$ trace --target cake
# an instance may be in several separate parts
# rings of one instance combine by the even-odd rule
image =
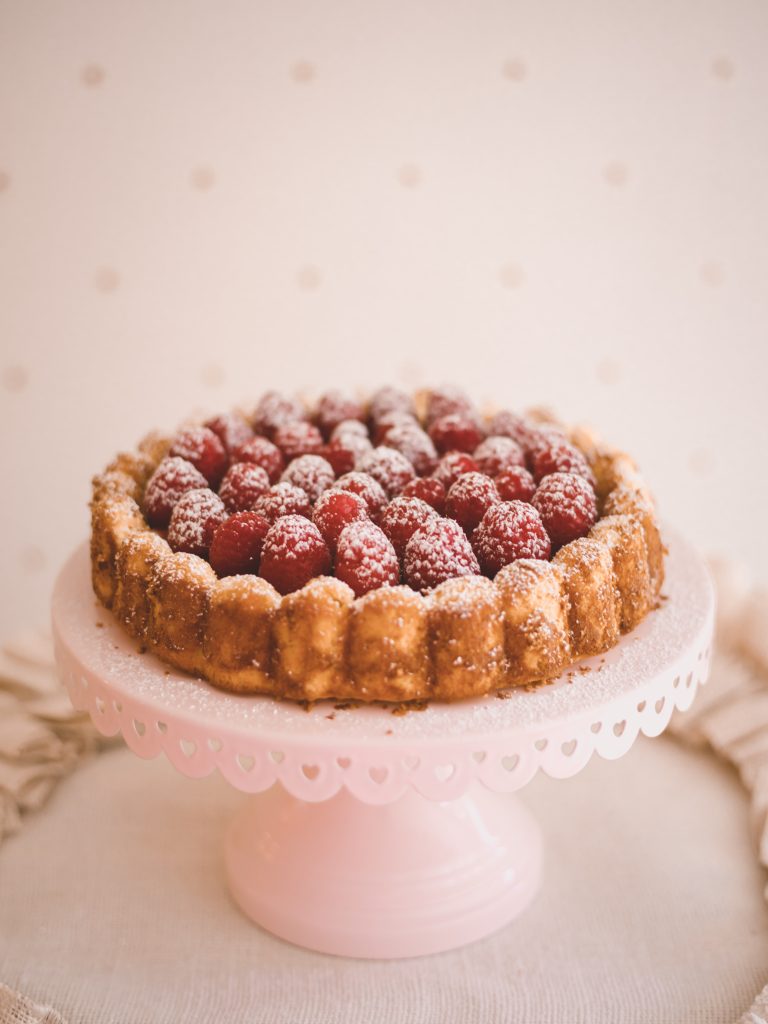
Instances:
[[[590,429],[567,427],[545,412],[480,414],[463,392],[445,388],[409,395],[387,386],[361,402],[332,390],[312,407],[269,391],[249,415],[239,411],[183,426],[172,438],[150,433],[132,454],[121,454],[93,481],[91,557],[94,594],[129,634],[165,662],[230,691],[300,700],[456,701],[556,677],[579,659],[608,651],[656,606],[663,580],[663,547],[651,498],[629,455],[604,445]]]

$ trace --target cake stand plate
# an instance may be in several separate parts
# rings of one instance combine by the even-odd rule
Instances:
[[[515,918],[533,898],[539,883],[542,845],[538,825],[514,794],[540,770],[560,779],[576,774],[595,752],[608,759],[624,755],[640,732],[654,737],[663,731],[676,707],[684,711],[707,676],[714,615],[713,589],[703,562],[683,540],[670,536],[664,597],[659,608],[606,655],[582,661],[553,684],[449,705],[438,703],[401,715],[389,706],[355,706],[325,701],[310,708],[266,697],[230,695],[169,667],[140,649],[92,595],[87,547],[74,553],[57,580],[52,609],[57,663],[75,708],[88,711],[102,734],[121,733],[132,751],[148,759],[163,752],[184,775],[202,778],[217,769],[237,789],[253,794],[231,825],[224,844],[227,872],[233,898],[247,915],[268,930],[299,945],[334,954],[376,958],[415,956],[456,947],[487,935]]]

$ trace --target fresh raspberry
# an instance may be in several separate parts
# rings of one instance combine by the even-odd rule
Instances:
[[[395,410],[385,414],[377,420],[373,427],[372,434],[373,444],[377,446],[385,442],[384,440],[389,430],[395,427],[408,427],[421,429],[421,425],[418,420],[413,414],[406,412]]]
[[[250,509],[258,498],[269,490],[270,482],[266,471],[261,467],[252,463],[241,462],[232,464],[226,473],[219,487],[219,494],[229,512],[237,512]]]
[[[211,430],[218,436],[227,452],[231,454],[236,448],[253,438],[254,434],[253,429],[243,416],[237,413],[225,413],[207,420],[204,425]]]
[[[398,585],[400,580],[400,573],[398,559],[394,548],[382,530],[370,521],[353,522],[344,528],[338,540],[335,567],[336,577],[351,587],[357,597],[380,587]]]
[[[432,476],[441,482],[447,491],[462,474],[478,471],[477,462],[469,455],[462,452],[449,452],[441,458]]]
[[[583,453],[572,445],[564,441],[539,448],[532,457],[531,463],[532,473],[537,483],[542,481],[546,476],[556,473],[567,473],[582,476],[594,489],[595,479],[591,469]]]
[[[317,527],[307,519],[299,515],[288,515],[280,518],[271,526],[265,538],[261,554],[260,575],[270,583],[282,594],[287,594],[299,589],[314,577],[329,573],[331,566],[330,552]]]
[[[415,416],[415,410],[412,398],[401,390],[391,387],[383,387],[375,392],[369,401],[368,414],[371,423],[375,425],[385,414],[392,412],[404,412]]]
[[[237,447],[234,451],[232,456],[234,462],[248,462],[262,467],[267,473],[271,483],[275,483],[279,478],[285,466],[285,461],[279,448],[265,437],[257,436]]]
[[[460,524],[468,534],[472,533],[490,507],[498,503],[500,498],[494,481],[478,472],[463,474],[452,486],[448,492],[446,500],[446,515]]]
[[[516,500],[529,502],[536,489],[536,484],[531,474],[522,466],[512,466],[498,474],[494,479],[497,489],[502,500],[506,502]]]
[[[330,390],[322,395],[318,402],[316,412],[316,423],[327,438],[339,424],[345,421],[361,421],[365,415],[362,405],[357,401],[346,396],[338,390]]]
[[[558,548],[588,533],[597,518],[597,508],[595,495],[589,483],[580,475],[572,473],[558,473],[547,475],[542,481],[530,502],[538,511],[554,547]]]
[[[359,470],[372,476],[383,488],[389,497],[399,494],[403,487],[416,475],[413,466],[408,459],[397,450],[384,446],[380,446],[363,457],[360,461],[358,466]]]
[[[171,457],[178,456],[193,464],[203,475],[211,487],[217,487],[225,472],[228,464],[228,458],[223,443],[213,431],[206,427],[188,427],[179,432],[174,439],[168,453]]]
[[[568,441],[563,433],[551,425],[540,425],[535,427],[531,426],[523,444],[527,462],[530,468],[537,455],[542,451]]]
[[[404,556],[406,545],[415,531],[430,522],[439,518],[437,512],[428,504],[418,498],[401,496],[396,498],[388,504],[379,517],[379,524],[394,548],[399,558]]]
[[[475,413],[472,402],[462,390],[454,387],[448,386],[431,390],[428,394],[427,399],[426,421],[428,426],[445,416],[456,414],[473,418]]]
[[[437,452],[430,436],[416,424],[408,424],[405,423],[388,428],[383,437],[383,444],[400,452],[411,464],[419,476],[425,476],[433,471],[437,463]]]
[[[459,413],[453,413],[441,417],[433,422],[429,429],[429,435],[432,439],[438,451],[442,454],[450,451],[473,452],[483,440],[484,432],[473,418]]]
[[[318,455],[328,462],[332,467],[336,476],[340,476],[353,471],[357,461],[357,457],[351,449],[338,442],[330,441],[319,450]]]
[[[164,528],[168,525],[174,506],[184,493],[191,490],[206,487],[207,481],[201,472],[188,461],[180,457],[166,457],[160,462],[147,483],[143,499],[143,510],[149,524],[156,528]]]
[[[345,441],[352,435],[369,440],[368,429],[364,423],[355,419],[346,419],[339,423],[332,431],[330,435],[330,441],[336,440]]]
[[[358,421],[344,421],[340,429],[334,431],[328,443],[320,452],[333,465],[337,475],[353,471],[358,461],[365,455],[371,451],[373,447],[363,424],[356,424],[362,428],[362,434],[349,425]]]
[[[400,495],[404,497],[412,497],[420,499],[436,510],[441,516],[444,512],[446,492],[444,485],[437,478],[417,478],[406,484]]]
[[[170,520],[167,537],[168,543],[173,551],[190,553],[202,557],[206,556],[215,531],[227,519],[228,514],[221,497],[206,487],[187,491],[175,504]]]
[[[273,437],[274,442],[281,450],[285,458],[286,462],[290,463],[293,459],[302,455],[316,453],[323,447],[323,437],[317,427],[305,420],[299,420],[284,424],[275,430]]]
[[[504,566],[520,558],[548,559],[551,551],[550,540],[539,513],[532,506],[521,501],[514,500],[497,504],[488,510],[473,535],[472,544],[483,571],[492,577]]]
[[[386,503],[387,497],[383,487],[369,474],[361,472],[352,472],[344,475],[336,481],[334,487],[340,489],[354,493],[362,497],[366,504],[369,516],[374,519]]]
[[[368,509],[363,497],[350,491],[342,490],[334,487],[324,491],[315,504],[312,514],[312,521],[318,527],[331,552],[335,551],[337,542],[342,530],[352,522],[368,519]]]
[[[510,411],[504,410],[494,414],[489,423],[489,436],[506,436],[516,441],[524,451],[528,448],[531,435],[536,432],[534,427],[528,420]]]
[[[307,495],[303,490],[289,483],[280,483],[273,486],[254,503],[253,510],[264,516],[270,523],[274,523],[279,517],[294,515],[309,517],[311,513],[311,504]]]
[[[480,444],[474,452],[473,456],[478,465],[479,470],[489,476],[494,477],[506,469],[516,466],[525,466],[525,459],[523,451],[519,444],[511,438],[503,436],[490,436]]]
[[[480,571],[477,559],[465,534],[457,523],[448,519],[439,519],[423,526],[413,534],[406,547],[404,562],[405,578],[411,587],[418,590],[430,589],[451,578],[467,575],[477,575]]]
[[[216,529],[210,545],[209,562],[219,577],[241,574],[256,574],[265,537],[270,528],[270,523],[262,516],[252,511],[240,511],[233,515]]]
[[[285,424],[305,419],[307,415],[301,404],[294,399],[287,398],[275,391],[268,391],[261,398],[256,408],[253,419],[253,424],[256,431],[267,436],[271,437],[278,428]]]
[[[336,475],[332,466],[326,459],[318,455],[307,454],[294,459],[288,466],[282,475],[281,482],[288,483],[300,488],[306,493],[311,503],[314,503],[325,490],[333,484]]]

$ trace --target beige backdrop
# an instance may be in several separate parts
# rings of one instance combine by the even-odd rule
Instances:
[[[85,533],[88,478],[120,447],[131,446],[148,425],[170,426],[194,407],[216,408],[266,388],[459,380],[480,397],[514,403],[549,402],[569,417],[588,419],[638,456],[667,516],[706,548],[733,554],[768,572],[763,503],[767,498],[764,457],[768,236],[768,6],[758,0],[620,2],[341,0],[164,0],[0,0],[0,401],[3,568],[1,633],[42,617],[55,567]]]

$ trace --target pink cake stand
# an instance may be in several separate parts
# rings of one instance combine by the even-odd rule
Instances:
[[[609,760],[624,755],[640,732],[655,737],[666,727],[674,708],[687,709],[707,675],[713,625],[714,595],[704,564],[681,539],[670,538],[664,604],[607,655],[582,662],[575,672],[546,687],[448,705],[438,703],[398,716],[388,707],[335,708],[333,702],[320,702],[311,710],[269,698],[233,696],[171,669],[138,647],[96,602],[90,586],[88,551],[79,549],[61,572],[52,603],[58,666],[76,708],[88,711],[102,734],[121,734],[134,753],[149,759],[163,752],[182,774],[202,778],[217,769],[235,787],[253,795],[231,825],[225,843],[230,890],[242,910],[262,927],[296,944],[334,954],[373,958],[408,957],[457,947],[493,932],[517,916],[533,898],[539,884],[542,843],[536,822],[514,795],[541,769],[557,779],[575,775],[596,752]]]

